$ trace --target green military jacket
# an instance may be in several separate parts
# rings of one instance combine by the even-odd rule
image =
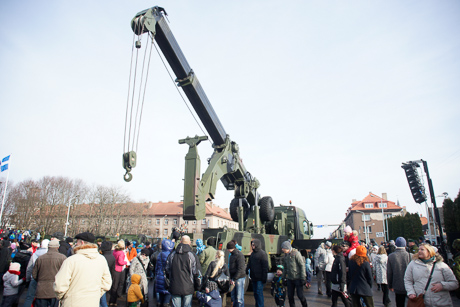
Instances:
[[[452,269],[455,276],[458,282],[460,283],[460,252],[456,254],[454,259]],[[456,294],[459,299],[460,297],[460,286],[458,289],[457,287]]]
[[[199,260],[201,265],[202,270],[202,274],[204,277],[205,273],[206,275],[207,269],[212,261],[214,261],[216,257],[216,251],[214,247],[210,246],[207,246],[199,256]]]
[[[303,256],[296,249],[292,248],[290,252],[286,254],[283,260],[284,271],[283,272],[283,278],[290,280],[306,280],[306,271],[305,260]]]

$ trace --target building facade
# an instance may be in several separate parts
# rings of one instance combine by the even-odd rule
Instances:
[[[351,205],[348,209],[342,225],[333,234],[338,238],[343,238],[343,229],[345,225],[349,225],[352,229],[357,231],[359,240],[369,241],[373,239],[378,243],[382,241],[387,241],[386,237],[387,233],[386,219],[396,216],[403,216],[407,213],[405,207],[401,207],[394,202],[387,200],[387,194],[385,193],[380,197],[370,192],[363,200],[359,201],[353,200]]]

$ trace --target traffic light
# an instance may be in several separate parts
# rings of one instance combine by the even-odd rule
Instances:
[[[422,183],[418,174],[417,167],[418,169],[419,165],[417,162],[410,161],[406,163],[405,163],[401,166],[405,171],[406,175],[412,195],[416,203],[422,203],[426,201],[427,197],[425,193],[425,189]]]

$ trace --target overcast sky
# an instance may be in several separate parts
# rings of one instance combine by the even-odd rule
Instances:
[[[425,211],[412,200],[401,162],[420,159],[427,160],[436,195],[446,192],[454,199],[460,190],[460,34],[460,1],[243,1],[0,1],[0,157],[11,154],[10,180],[16,182],[48,175],[82,179],[89,184],[115,185],[125,190],[136,201],[178,201],[182,199],[184,164],[187,146],[178,144],[178,139],[203,134],[181,99],[156,53],[152,55],[138,150],[138,163],[130,183],[123,182],[122,157],[126,102],[133,34],[129,23],[136,13],[154,5],[163,6],[169,15],[170,27],[231,139],[238,143],[245,166],[261,183],[260,194],[272,196],[276,204],[293,204],[303,208],[313,224],[339,224],[353,199],[361,200],[370,192],[377,194],[387,193],[390,201],[398,201],[411,212]],[[215,202],[227,208],[234,194],[219,184]],[[213,149],[208,141],[197,146],[201,155],[203,173]],[[443,198],[437,198],[439,207]]]

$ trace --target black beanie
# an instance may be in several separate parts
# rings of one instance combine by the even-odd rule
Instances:
[[[231,249],[235,249],[235,243],[233,241],[229,241],[231,242],[228,242],[226,247],[228,250]]]

